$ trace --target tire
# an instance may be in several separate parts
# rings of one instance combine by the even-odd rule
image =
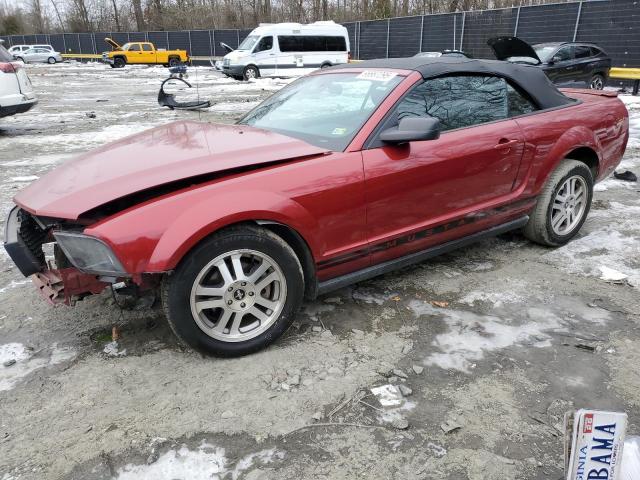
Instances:
[[[332,64],[330,63],[323,63],[320,68],[323,69],[325,69],[332,66]]]
[[[278,236],[267,230],[251,226],[229,228],[211,236],[189,252],[171,275],[165,277],[162,287],[162,303],[169,325],[178,338],[187,345],[205,354],[226,357],[242,356],[263,349],[282,335],[290,325],[301,305],[304,292],[304,279],[300,262],[289,245]],[[196,295],[197,289],[210,288],[206,295]],[[218,265],[227,265],[225,275]],[[237,263],[245,276],[238,275]],[[257,309],[259,316],[254,315]]]
[[[124,58],[120,57],[116,57],[113,62],[114,68],[124,68],[126,64],[126,62]]]
[[[56,63],[56,59],[53,57],[49,57],[47,61],[50,64],[54,64]]]
[[[181,63],[179,59],[174,57],[173,57],[169,59],[169,63],[168,65],[169,67],[173,67],[177,66]]]
[[[591,171],[587,165],[577,160],[565,159],[550,176],[538,197],[537,203],[524,229],[524,235],[529,239],[537,243],[548,246],[561,246],[570,241],[579,231],[587,217],[592,202],[594,180]],[[573,185],[574,193],[567,192],[569,183]],[[570,212],[570,217],[565,213]]]
[[[16,57],[16,60],[26,64],[26,60],[25,62],[24,58],[20,57]]]
[[[603,75],[599,74],[594,74],[591,79],[590,84],[590,89],[599,90],[603,90],[603,89],[605,85],[605,79]]]
[[[253,65],[248,65],[250,66],[245,67],[243,73],[243,79],[246,81],[251,79],[255,79],[260,77],[259,68]]]
[[[108,65],[112,68],[116,68],[116,66],[112,63],[111,63]]]

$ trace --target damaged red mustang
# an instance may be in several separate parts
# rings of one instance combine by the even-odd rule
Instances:
[[[610,175],[623,156],[628,138],[628,113],[614,92],[557,89],[537,67],[503,62],[444,57],[379,60],[329,68],[297,80],[259,105],[233,126],[179,121],[101,147],[61,166],[20,192],[6,223],[5,248],[23,274],[30,277],[51,303],[68,303],[123,281],[130,291],[159,290],[170,326],[181,340],[202,352],[226,356],[247,354],[269,345],[289,327],[304,298],[309,298],[510,230],[521,229],[530,240],[549,246],[562,246],[578,233],[589,211],[594,183]]]

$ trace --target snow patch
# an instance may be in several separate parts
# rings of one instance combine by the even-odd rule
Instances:
[[[543,348],[551,346],[550,332],[564,332],[569,331],[575,318],[601,324],[610,319],[610,314],[606,310],[584,306],[572,300],[555,299],[553,311],[534,307],[501,316],[480,314],[468,311],[436,308],[430,304],[416,300],[410,302],[409,307],[416,316],[428,315],[441,317],[449,328],[447,332],[436,335],[431,345],[439,351],[431,353],[424,361],[425,365],[468,373],[474,368],[475,363],[483,359],[486,353],[514,346],[523,346]]]
[[[234,467],[231,466],[232,462],[226,457],[225,449],[204,442],[194,450],[191,450],[184,445],[176,450],[170,450],[163,454],[153,463],[149,465],[135,465],[129,464],[119,469],[113,480],[172,480],[176,479],[193,480],[219,480],[229,477],[233,480],[237,480],[242,472],[246,471],[255,465],[266,465],[284,458],[284,453],[273,449],[265,450],[247,455],[236,462]]]
[[[54,343],[48,356],[42,356],[33,352],[22,344],[17,343],[0,344],[0,391],[5,391],[13,389],[19,380],[24,377],[39,369],[52,366],[58,364],[71,360],[76,357],[76,352],[69,348],[60,348]],[[4,363],[15,360],[15,363],[5,367]]]

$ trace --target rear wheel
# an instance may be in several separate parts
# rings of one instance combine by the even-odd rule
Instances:
[[[48,63],[50,64],[54,64],[56,63],[56,59],[53,57],[49,57],[48,59]]]
[[[594,74],[591,79],[590,86],[591,89],[599,90],[603,89],[605,84],[605,80],[603,76],[600,74]]]
[[[259,70],[256,66],[250,65],[246,67],[245,68],[243,72],[243,79],[245,80],[249,80],[259,78],[260,75]]]
[[[231,228],[214,235],[205,241],[188,254],[172,275],[166,278],[163,284],[163,306],[172,330],[182,341],[201,352],[219,356],[240,356],[262,349],[280,337],[290,325],[301,304],[304,290],[304,280],[300,263],[291,247],[279,237],[269,231],[250,226]]]
[[[524,230],[525,236],[534,242],[549,246],[560,246],[565,244],[577,234],[586,219],[591,204],[593,192],[593,177],[590,169],[584,163],[574,160],[567,159],[561,163],[551,175],[540,194],[535,208]]]
[[[169,67],[173,67],[177,66],[181,63],[179,59],[174,57],[173,57],[169,59]]]
[[[16,57],[16,60],[22,62],[22,63],[26,63],[23,57]]]

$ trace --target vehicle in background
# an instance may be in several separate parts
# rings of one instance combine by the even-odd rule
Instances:
[[[531,45],[519,38],[505,36],[490,39],[487,43],[492,49],[497,59],[518,63],[539,65],[551,80],[559,86],[569,86],[586,87],[598,90],[603,89],[609,76],[609,72],[611,68],[611,58],[605,53],[603,49],[594,44],[579,42],[550,42]]]
[[[430,58],[436,58],[444,56],[450,57],[469,58],[474,58],[469,54],[459,50],[453,50],[445,49],[447,50],[440,51],[420,52],[413,56],[415,57]]]
[[[32,45],[14,45],[7,49],[9,53],[14,56],[19,53],[30,49]]]
[[[227,76],[246,80],[262,77],[276,76],[281,77],[303,75],[319,68],[348,63],[350,56],[349,36],[346,28],[332,21],[319,21],[307,25],[296,23],[262,24],[251,32],[237,48],[224,56],[222,72]],[[223,44],[226,49],[231,48]]]
[[[34,90],[28,77],[22,65],[14,61],[13,56],[0,44],[0,117],[4,117],[27,111],[37,103],[37,99]]]
[[[33,48],[37,48],[44,49],[51,51],[55,51],[55,48],[54,50],[53,46],[46,44],[35,44],[30,46]]]
[[[18,193],[5,225],[5,248],[24,276],[29,276],[49,303],[71,302],[115,285],[122,293],[156,290],[173,331],[182,341],[206,353],[229,356],[251,353],[273,342],[291,325],[302,301],[507,231],[522,229],[526,237],[545,246],[563,246],[578,233],[589,213],[594,183],[607,178],[622,159],[629,136],[629,114],[615,92],[578,89],[559,91],[538,67],[491,60],[413,57],[365,61],[321,70],[300,78],[259,104],[235,125],[188,121],[174,122],[125,138],[65,162]],[[43,244],[53,248],[53,258],[44,256]]]
[[[63,59],[60,53],[55,51],[44,48],[38,48],[34,47],[14,55],[15,59],[24,63],[45,63],[54,64],[57,62],[62,62]]]
[[[121,46],[112,39],[107,37],[104,41],[111,46],[114,50],[110,52],[103,52],[102,57],[103,61],[109,63],[112,68],[122,68],[128,64],[142,64],[151,65],[158,64],[173,67],[190,60],[187,50],[175,50],[157,49],[153,43],[149,42],[130,42]]]

